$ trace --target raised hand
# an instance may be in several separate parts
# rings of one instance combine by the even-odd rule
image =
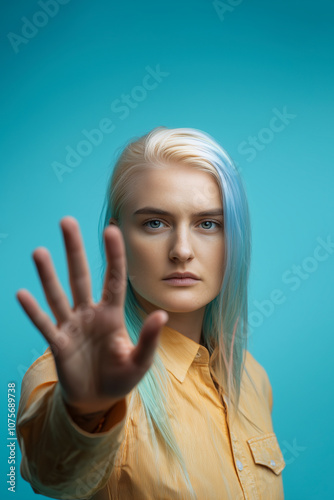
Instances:
[[[127,281],[125,247],[121,230],[116,226],[108,226],[103,233],[107,260],[107,264],[101,301],[94,304],[91,294],[91,278],[78,222],[72,217],[63,217],[60,223],[66,248],[70,284],[73,297],[72,307],[57,277],[50,254],[46,248],[40,247],[32,253],[48,303],[56,319],[57,325],[51,319],[41,308],[30,292],[24,289],[19,290],[16,295],[25,312],[42,334],[51,347],[64,400],[70,407],[83,414],[106,411],[123,398],[137,385],[152,364],[162,326],[168,321],[168,314],[161,310],[155,311],[146,317],[137,346],[132,343],[125,325],[124,308]]]

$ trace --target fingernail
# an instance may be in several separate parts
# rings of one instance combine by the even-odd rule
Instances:
[[[163,311],[162,316],[163,321],[164,323],[168,321],[169,317],[166,311]]]

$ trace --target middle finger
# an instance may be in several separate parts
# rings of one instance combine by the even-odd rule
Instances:
[[[73,296],[74,308],[81,304],[86,304],[91,303],[91,287],[90,274],[78,223],[76,219],[69,216],[62,219],[60,224],[63,232],[64,239],[67,255],[70,283]]]

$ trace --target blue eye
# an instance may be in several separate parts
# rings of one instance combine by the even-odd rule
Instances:
[[[211,220],[208,220],[203,222],[200,224],[204,224],[207,223],[219,225],[220,224],[216,222]],[[209,229],[208,227],[207,229]]]
[[[159,220],[157,219],[153,219],[151,220],[150,220],[144,223],[143,225],[147,227],[148,227],[150,226],[146,226],[149,224],[153,222],[163,223]],[[160,228],[156,226],[154,227],[150,227],[152,229],[158,229]]]
[[[144,223],[143,222],[143,226],[149,227],[151,229],[159,229],[162,227],[156,225],[153,227],[148,225],[152,223],[157,223],[164,224],[161,220],[157,219],[152,219],[150,220],[149,220]],[[207,223],[214,224],[218,227],[222,227],[222,225],[220,222],[212,220],[208,220],[201,222],[200,225]],[[212,227],[208,228],[203,228],[206,229],[212,229]],[[213,229],[215,229],[214,227]]]

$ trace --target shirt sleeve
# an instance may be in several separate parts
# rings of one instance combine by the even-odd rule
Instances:
[[[273,394],[272,387],[268,376],[268,383],[269,385],[268,394],[269,401],[270,411],[272,415],[273,403]]]
[[[265,387],[266,395],[270,411],[271,415],[272,414],[273,404],[273,392],[271,383],[267,372],[262,365],[261,365],[264,376],[265,383]]]
[[[43,355],[32,364],[23,377],[17,419],[16,431],[22,455],[20,470],[23,479],[29,482],[34,492],[53,498],[72,499],[84,499],[89,498],[106,485],[114,466],[116,456],[125,436],[125,424],[128,411],[129,395],[117,403],[109,413],[99,433],[89,433],[80,428],[71,418],[64,403],[52,353],[49,347]]]
[[[246,356],[246,360],[251,364],[253,371],[258,374],[260,382],[260,387],[261,387],[268,405],[271,414],[272,414],[273,404],[273,392],[271,383],[268,374],[266,370],[254,357],[250,352],[251,351],[246,350],[245,352]]]

